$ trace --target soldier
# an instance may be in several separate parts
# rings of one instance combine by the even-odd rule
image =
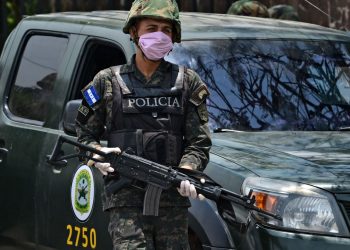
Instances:
[[[250,16],[268,18],[269,16],[268,10],[266,6],[263,4],[257,1],[247,0],[240,0],[235,2],[230,6],[230,7],[227,12],[227,14]]]
[[[276,5],[269,8],[268,11],[271,18],[287,20],[299,21],[299,17],[298,13],[293,6],[289,5],[281,4],[280,5]]]
[[[181,42],[181,26],[178,7],[175,0],[135,0],[132,6],[122,32],[129,34],[136,47],[136,53],[128,64],[108,68],[98,73],[91,82],[82,91],[84,98],[76,120],[76,127],[79,141],[107,152],[119,153],[129,147],[138,155],[162,164],[190,169],[203,170],[208,162],[211,143],[208,126],[208,115],[206,107],[206,98],[209,94],[207,87],[194,71],[165,61],[164,57],[172,50],[173,42]],[[108,229],[115,249],[189,249],[187,231],[188,225],[187,210],[190,205],[188,197],[203,199],[203,196],[198,195],[194,186],[187,181],[183,181],[178,188],[163,191],[160,202],[159,216],[144,216],[142,212],[145,187],[143,183],[134,181],[131,185],[124,186],[112,195],[103,194],[103,208],[110,213],[110,221]],[[93,165],[105,175],[105,186],[120,181],[118,173],[114,173],[109,163],[102,163],[89,161],[87,165]],[[108,147],[100,146],[100,140],[104,133],[108,141]]]

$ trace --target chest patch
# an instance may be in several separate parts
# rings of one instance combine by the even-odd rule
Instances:
[[[153,112],[176,113],[182,113],[183,107],[182,100],[182,96],[159,96],[155,97],[131,97],[123,98],[123,113],[134,113]]]

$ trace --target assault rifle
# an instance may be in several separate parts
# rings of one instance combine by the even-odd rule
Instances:
[[[96,154],[104,157],[103,162],[109,162],[111,165],[120,176],[119,180],[106,187],[107,193],[113,193],[117,190],[126,185],[132,185],[135,180],[145,184],[146,190],[144,200],[143,215],[158,215],[159,202],[162,190],[166,190],[174,186],[179,187],[182,180],[189,180],[195,187],[198,194],[203,194],[206,198],[216,202],[220,214],[224,217],[234,219],[235,217],[231,202],[245,207],[250,210],[254,210],[277,219],[282,219],[277,215],[273,214],[263,210],[255,206],[255,197],[250,190],[249,196],[240,195],[223,188],[202,172],[175,167],[168,167],[151,161],[138,156],[123,152],[121,154],[109,153],[108,154],[94,148],[60,136],[53,150],[52,154],[48,156],[48,163],[60,169],[67,165],[67,159],[76,157],[100,161],[92,158],[92,154]],[[65,155],[62,149],[63,143],[71,144],[79,149],[79,153],[69,155]],[[200,179],[205,179],[204,184]]]

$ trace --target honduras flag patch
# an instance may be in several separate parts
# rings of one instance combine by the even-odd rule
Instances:
[[[100,97],[96,91],[94,87],[95,86],[90,86],[90,87],[86,89],[83,93],[85,99],[91,108],[96,102],[98,102],[100,99]]]

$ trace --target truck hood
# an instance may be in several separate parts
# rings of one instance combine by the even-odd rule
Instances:
[[[213,145],[211,153],[220,156],[237,164],[247,169],[257,175],[263,177],[300,182],[318,187],[336,193],[350,193],[350,132],[238,132],[225,132],[213,134]]]

